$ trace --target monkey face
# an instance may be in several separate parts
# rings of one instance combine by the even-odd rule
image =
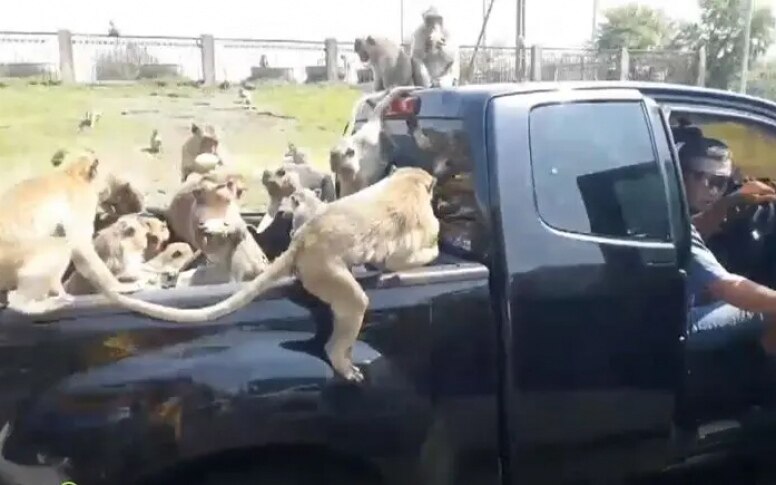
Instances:
[[[281,166],[273,171],[265,170],[262,176],[262,182],[271,197],[278,199],[290,196],[297,188],[301,186],[299,175],[296,171],[292,170],[285,166]]]
[[[357,54],[361,62],[365,63],[369,61],[369,54],[363,39],[357,38],[354,43],[354,50]]]
[[[341,177],[350,180],[354,179],[360,168],[358,159],[356,146],[347,139],[344,139],[334,148],[330,152],[330,168],[332,172]]]
[[[193,255],[193,251],[190,245],[184,242],[176,242],[168,245],[164,250],[146,263],[148,265],[154,269],[165,272],[178,272],[183,266]]]
[[[123,180],[111,173],[99,194],[99,208],[102,213],[106,214],[121,215],[142,212],[145,207],[145,197],[142,192],[135,187],[131,182]]]
[[[154,217],[141,217],[141,222],[144,223],[148,231],[146,253],[147,256],[156,256],[161,250],[163,245],[169,240],[170,234],[169,229],[166,222]]]
[[[115,224],[117,225],[116,231],[121,249],[124,269],[123,276],[132,276],[138,274],[144,262],[144,255],[148,242],[148,228],[133,213],[119,218]]]
[[[209,180],[202,180],[200,186],[192,192],[196,201],[199,205],[214,209],[222,208],[226,208],[236,200],[236,191],[234,181],[230,180],[216,182]]]

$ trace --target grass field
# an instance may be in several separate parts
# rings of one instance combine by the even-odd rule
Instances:
[[[361,91],[356,88],[338,85],[288,85],[260,86],[251,92],[257,110],[251,111],[239,104],[237,89],[208,89],[171,85],[145,84],[109,86],[47,86],[22,83],[6,83],[0,90],[0,165],[5,175],[0,182],[0,190],[19,180],[49,168],[49,161],[56,150],[70,146],[83,146],[95,149],[105,162],[133,180],[147,193],[151,204],[163,203],[176,188],[179,178],[180,148],[187,136],[192,121],[213,123],[221,129],[228,155],[239,171],[251,178],[245,204],[245,209],[260,209],[266,201],[266,194],[255,175],[279,162],[289,141],[307,150],[314,164],[328,170],[327,153],[341,132]],[[163,152],[154,156],[143,151],[154,128],[158,129],[163,141]],[[102,116],[96,126],[79,133],[78,122],[89,109],[100,111]]]

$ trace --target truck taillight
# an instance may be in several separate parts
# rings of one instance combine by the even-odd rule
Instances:
[[[397,98],[391,103],[387,111],[386,116],[393,116],[414,115],[418,113],[420,104],[420,100],[416,97],[408,96],[409,97]]]

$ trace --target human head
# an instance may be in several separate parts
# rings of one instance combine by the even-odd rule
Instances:
[[[724,195],[733,173],[730,148],[718,139],[702,137],[687,140],[679,150],[679,157],[683,175],[687,197],[691,212],[695,213],[705,210]]]

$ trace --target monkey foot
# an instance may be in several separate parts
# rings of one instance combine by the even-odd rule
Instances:
[[[113,287],[113,290],[118,293],[133,293],[138,291],[143,288],[142,282],[132,282],[130,283],[121,283]]]
[[[349,364],[347,368],[346,372],[342,372],[338,371],[336,372],[345,380],[354,383],[362,383],[364,380],[364,376],[362,372],[358,367],[353,364]]]
[[[48,313],[65,307],[69,305],[75,300],[71,295],[62,295],[48,298],[41,300],[30,300],[22,301],[9,295],[9,307],[14,310],[25,314],[32,315]]]

